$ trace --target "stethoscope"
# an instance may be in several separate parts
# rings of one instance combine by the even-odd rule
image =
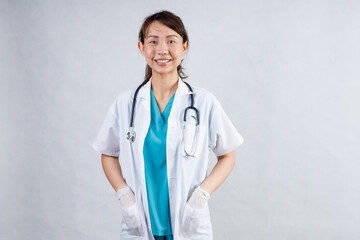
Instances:
[[[194,98],[192,93],[193,93],[191,86],[186,82],[182,80],[186,85],[191,92],[190,96],[191,100],[191,105],[186,108],[184,114],[184,151],[187,156],[194,156],[196,152],[198,143],[199,129],[199,123],[200,121],[199,116],[199,112],[194,106]],[[149,81],[145,81],[139,86],[137,88],[134,95],[134,98],[132,106],[131,117],[129,131],[127,134],[127,139],[132,143],[134,142],[136,137],[136,133],[133,126],[134,117],[134,113],[136,102],[138,91]],[[187,112],[189,109],[193,109],[196,114],[196,120],[195,122],[196,124],[197,125],[193,126],[193,121],[186,121],[187,119]],[[195,145],[193,144],[188,145],[188,138],[192,138],[194,140],[195,138]],[[191,134],[190,130],[194,130],[195,134]]]

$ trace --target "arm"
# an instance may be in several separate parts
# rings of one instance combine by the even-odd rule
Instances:
[[[116,191],[122,187],[126,186],[127,185],[122,175],[121,168],[118,159],[120,158],[118,157],[114,157],[103,154],[101,156],[102,167],[108,180],[114,189]]]
[[[221,156],[218,156],[218,161],[209,175],[203,182],[203,183],[199,186],[210,194],[212,194],[225,180],[230,174],[233,169],[235,165],[235,152],[234,150],[230,152]]]

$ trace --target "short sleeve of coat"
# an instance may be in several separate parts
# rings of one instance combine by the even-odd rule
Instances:
[[[120,153],[119,140],[119,122],[114,110],[115,105],[116,107],[116,102],[114,102],[108,111],[96,137],[93,141],[92,146],[97,152],[107,155],[118,157]]]
[[[241,145],[244,140],[230,120],[219,102],[215,98],[215,102],[212,109],[210,114],[209,133],[209,147],[212,149],[216,156],[220,156],[225,154],[235,149]]]

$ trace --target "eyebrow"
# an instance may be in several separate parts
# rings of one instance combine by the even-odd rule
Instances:
[[[150,35],[146,38],[154,37],[152,38],[159,38],[159,36],[155,35]],[[179,38],[175,35],[168,35],[165,37],[169,38],[167,37],[174,37]]]

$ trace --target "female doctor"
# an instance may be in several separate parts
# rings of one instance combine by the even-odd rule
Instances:
[[[189,45],[188,35],[180,18],[169,11],[161,11],[145,18],[139,34],[138,47],[147,62],[144,82],[138,87],[120,93],[109,109],[98,134],[93,143],[93,148],[101,154],[102,165],[106,176],[115,191],[121,207],[122,216],[120,236],[122,240],[146,239],[205,240],[213,239],[212,226],[207,202],[211,195],[225,180],[233,169],[235,162],[234,149],[243,144],[243,138],[235,128],[227,116],[218,100],[208,91],[200,87],[192,86],[183,80],[188,77],[184,74],[181,63]],[[208,155],[210,148],[219,159],[209,175],[207,173]]]

